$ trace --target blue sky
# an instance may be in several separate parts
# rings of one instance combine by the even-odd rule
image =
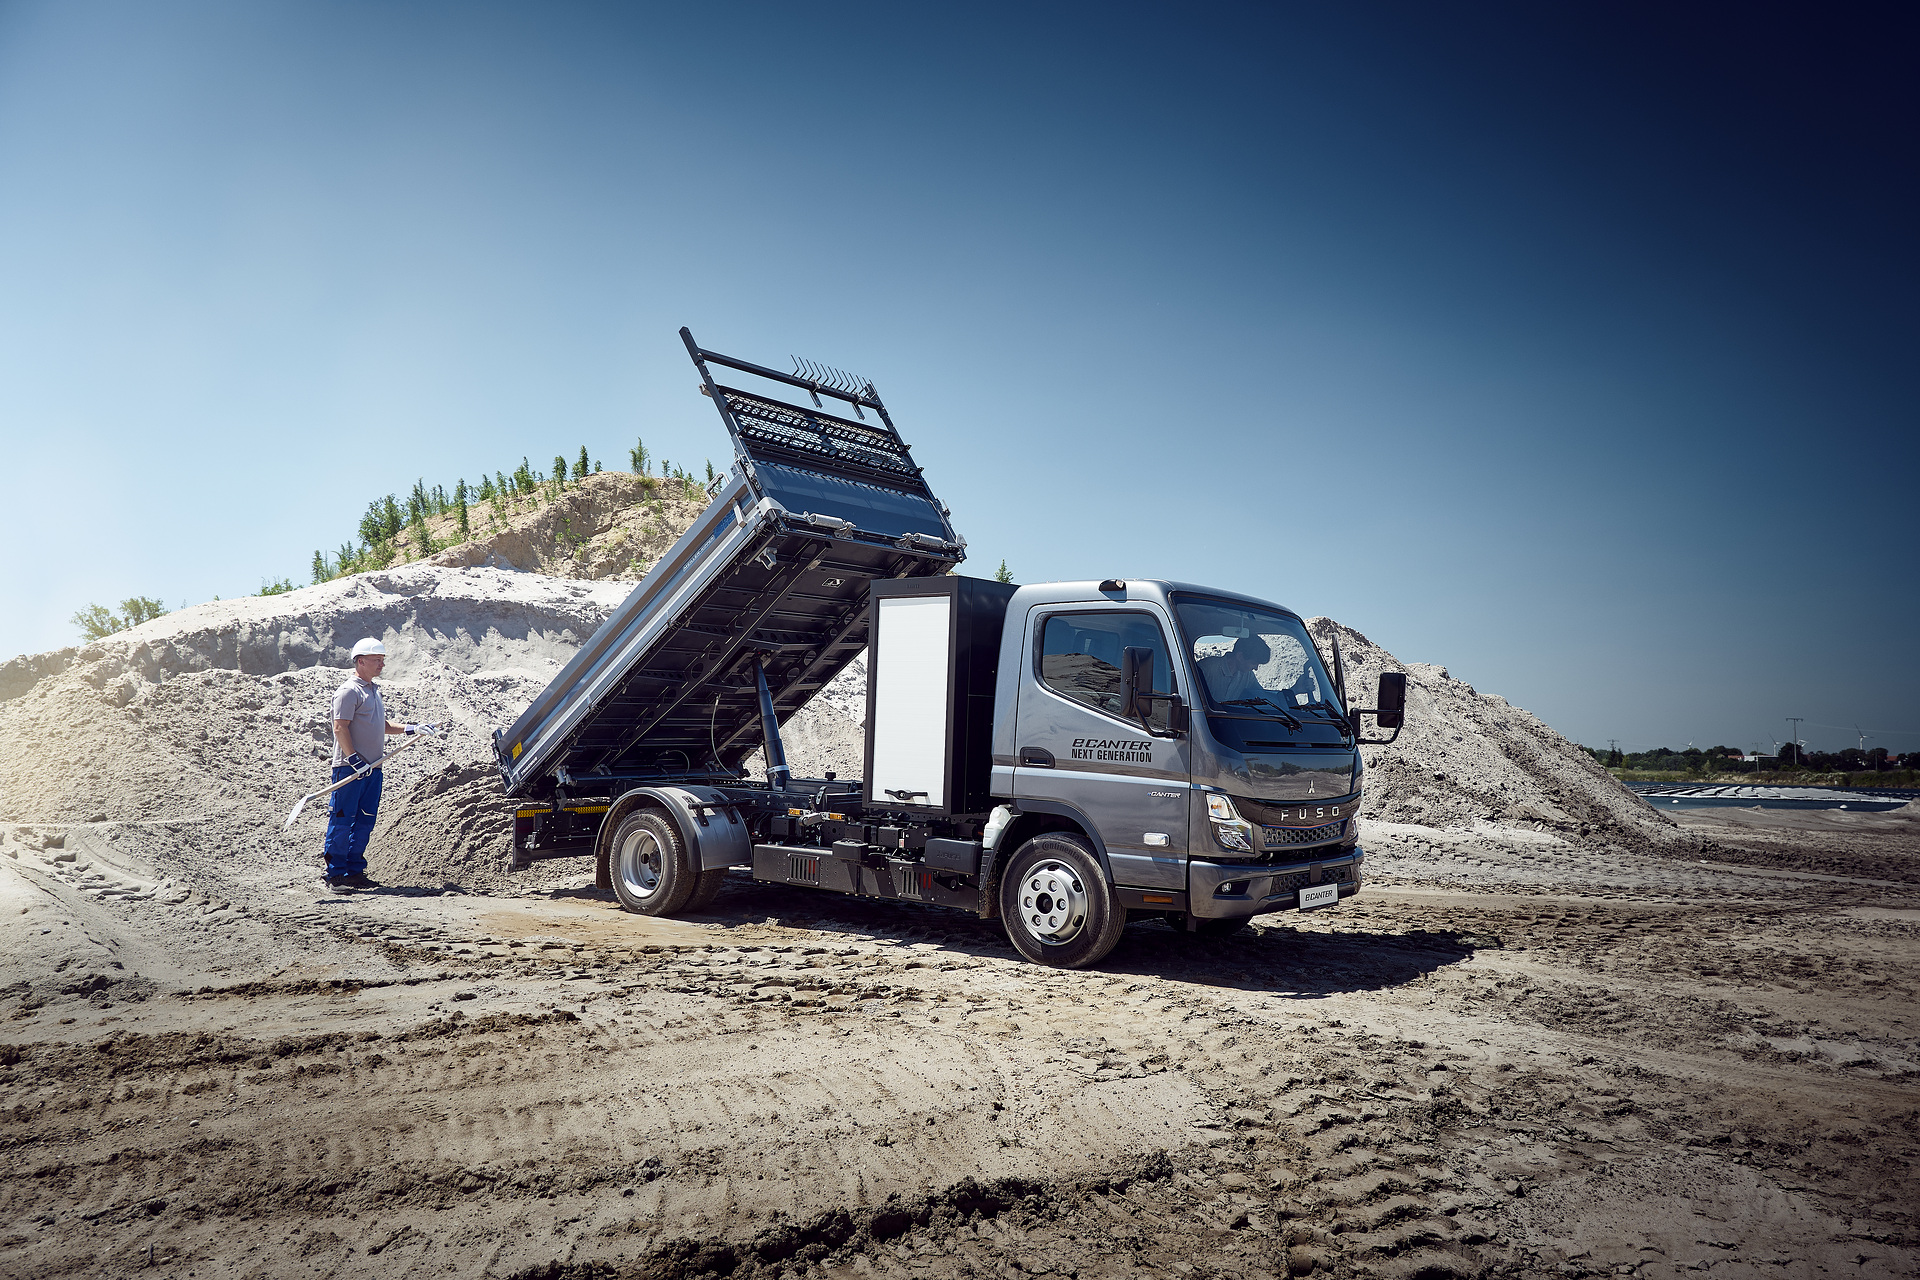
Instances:
[[[579,449],[619,466],[634,438],[689,465],[728,451],[674,332],[770,364],[803,354],[873,378],[986,573],[1005,557],[1018,580],[1157,575],[1228,585],[1350,623],[1409,661],[1435,661],[1590,745],[1772,744],[1800,714],[1809,743],[1920,749],[1914,514],[1916,168],[1913,33],[1892,8],[1550,6],[572,6],[0,4],[0,428],[7,449],[10,552],[0,563],[0,656],[73,643],[72,612],[140,592],[174,604],[249,593],[349,538],[369,499]]]

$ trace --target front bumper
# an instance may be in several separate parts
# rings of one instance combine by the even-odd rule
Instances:
[[[1360,890],[1365,852],[1356,845],[1327,849],[1321,858],[1312,861],[1274,865],[1211,862],[1196,859],[1189,862],[1188,914],[1200,918],[1235,918],[1297,908],[1300,888],[1337,882],[1342,901]]]

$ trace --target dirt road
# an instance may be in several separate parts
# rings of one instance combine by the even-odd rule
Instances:
[[[115,846],[140,824],[8,829],[0,845],[8,948],[49,973],[0,991],[0,1274],[659,1276],[1543,1275],[1910,1276],[1920,1271],[1920,1012],[1920,819],[1898,814],[1768,825],[1708,815],[1713,859],[1601,858],[1543,836],[1373,825],[1368,889],[1338,910],[1262,918],[1250,933],[1215,943],[1140,922],[1098,971],[1061,973],[1020,962],[995,927],[956,916],[734,884],[707,917],[665,922],[625,915],[584,885],[503,898],[404,888],[348,900],[237,884],[180,886],[188,902],[115,889]]]

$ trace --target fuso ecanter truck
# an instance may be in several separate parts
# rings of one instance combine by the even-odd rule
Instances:
[[[1169,581],[1114,578],[1020,586],[955,575],[966,549],[869,381],[802,360],[788,373],[703,349],[682,328],[688,354],[734,445],[734,463],[701,515],[511,727],[492,739],[506,793],[515,800],[513,867],[550,857],[594,856],[598,881],[628,910],[663,916],[706,908],[735,867],[766,883],[957,909],[1000,920],[1027,958],[1063,968],[1091,965],[1110,953],[1130,919],[1157,917],[1191,932],[1226,934],[1260,913],[1327,907],[1360,890],[1363,853],[1358,841],[1363,742],[1392,742],[1404,718],[1405,676],[1383,674],[1372,709],[1349,705],[1338,647],[1324,657],[1293,611],[1228,590]],[[863,651],[868,654],[863,777],[795,778],[786,763],[780,726]],[[764,753],[764,781],[743,768],[755,750]],[[1363,739],[1362,715],[1392,735]]]

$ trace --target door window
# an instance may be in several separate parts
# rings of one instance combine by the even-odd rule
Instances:
[[[1046,686],[1062,696],[1118,718],[1123,704],[1122,657],[1125,648],[1145,648],[1152,653],[1152,680],[1147,684],[1152,692],[1172,693],[1175,689],[1169,654],[1161,629],[1151,615],[1136,611],[1054,614],[1043,623],[1040,650],[1040,678]],[[1147,721],[1155,730],[1166,731],[1170,703],[1156,700],[1146,712]]]

